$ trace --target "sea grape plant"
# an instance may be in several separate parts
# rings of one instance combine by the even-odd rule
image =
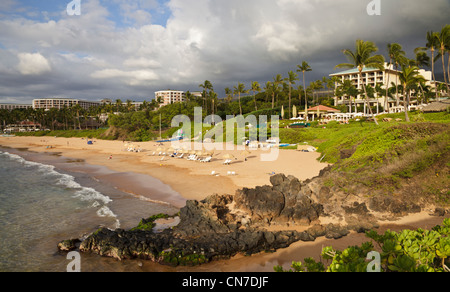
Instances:
[[[290,272],[364,272],[368,271],[369,262],[367,259],[367,254],[373,251],[380,251],[381,267],[380,271],[391,272],[450,272],[450,218],[444,220],[442,225],[438,225],[430,230],[425,230],[420,228],[416,230],[404,230],[400,232],[396,232],[388,230],[383,234],[379,234],[373,230],[366,232],[366,236],[374,241],[364,243],[360,246],[351,246],[341,252],[330,247],[323,248],[321,256],[321,261],[317,262],[311,258],[305,259],[305,264],[298,262],[293,262],[291,267]],[[277,266],[273,269],[278,272],[286,271],[280,266]],[[375,250],[373,242],[377,243],[379,249]],[[326,268],[322,261],[327,261],[329,263]]]

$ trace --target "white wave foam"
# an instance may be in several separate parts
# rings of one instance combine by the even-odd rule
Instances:
[[[111,217],[116,219],[115,228],[115,229],[120,228],[120,221],[118,220],[116,215],[106,206],[102,206],[101,208],[97,210],[97,215],[100,217]]]
[[[120,226],[120,223],[116,216],[106,205],[112,201],[109,197],[99,192],[92,188],[82,186],[75,181],[75,177],[67,174],[63,174],[56,171],[54,166],[25,160],[24,158],[18,155],[0,151],[0,155],[5,155],[11,159],[20,163],[26,167],[36,167],[37,171],[41,172],[47,176],[51,176],[55,177],[55,183],[64,187],[75,191],[74,197],[78,198],[83,201],[93,202],[92,207],[96,208],[100,207],[96,214],[100,217],[109,217],[116,218],[116,226]]]

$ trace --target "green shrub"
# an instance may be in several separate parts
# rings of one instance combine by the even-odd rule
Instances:
[[[381,250],[380,257],[380,272],[450,272],[450,219],[445,219],[442,225],[436,226],[430,230],[416,229],[418,230],[404,230],[400,232],[386,231],[384,235],[373,231],[366,232],[366,236],[376,242],[379,246]],[[355,246],[349,247],[342,251],[335,250],[331,247],[327,247],[323,248],[321,256],[323,260],[330,262],[327,267],[321,262],[317,262],[310,258],[304,260],[305,264],[298,262],[293,262],[289,272],[366,272],[368,268],[369,262],[367,259],[368,253],[375,250],[372,242],[367,242],[359,246]],[[277,272],[286,272],[280,265],[273,268]]]

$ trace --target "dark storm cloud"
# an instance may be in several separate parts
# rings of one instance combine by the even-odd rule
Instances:
[[[130,5],[130,1],[116,0],[110,2],[122,8],[121,16],[134,25],[125,26],[123,21],[116,20],[113,8],[98,0],[87,0],[83,2],[82,16],[68,17],[63,10],[52,14],[59,16],[42,21],[31,20],[26,14],[0,19],[0,100],[23,101],[32,97],[66,96],[95,100],[110,98],[148,100],[154,96],[154,92],[162,89],[199,90],[198,84],[210,79],[220,97],[224,95],[223,88],[242,82],[258,81],[262,84],[273,79],[276,74],[286,75],[304,60],[309,62],[314,71],[307,76],[307,82],[315,80],[334,72],[334,66],[346,61],[340,50],[353,47],[356,39],[372,40],[380,47],[380,53],[385,54],[387,42],[397,42],[403,45],[411,58],[415,47],[425,45],[425,35],[428,30],[439,30],[448,20],[450,0],[381,0],[381,16],[369,16],[365,10],[370,0],[245,0],[171,0],[164,4],[164,10],[171,12],[169,18],[157,21],[166,25],[152,24],[152,14],[142,6]],[[20,7],[20,1],[9,0],[10,7]],[[152,1],[153,8],[162,4]]]

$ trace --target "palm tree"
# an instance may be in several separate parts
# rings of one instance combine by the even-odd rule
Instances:
[[[262,90],[261,89],[259,82],[255,81],[254,80],[251,84],[251,89],[253,93],[254,100],[255,106],[255,111],[257,111],[258,110],[257,105],[255,92],[259,92],[258,93]]]
[[[78,104],[75,105],[71,107],[71,109],[72,112],[74,117],[76,117],[77,124],[76,126],[74,122],[74,129],[81,129],[80,115],[81,117],[83,110],[83,108]],[[120,105],[122,104],[121,102]],[[118,101],[120,101],[119,99]]]
[[[402,46],[399,44],[393,43],[395,44],[391,44],[392,61],[393,61],[395,66],[395,70],[398,71],[399,67],[400,67],[407,63],[406,55],[405,51],[402,50]],[[400,103],[400,99],[398,93],[398,83],[399,79],[397,77],[396,80],[396,106],[398,107]]]
[[[132,111],[134,107],[132,103],[133,103],[133,101],[129,99],[127,99],[126,102],[126,110],[127,112],[131,112]]]
[[[297,65],[297,68],[298,66],[297,72],[302,72],[303,76],[303,85],[305,97],[305,112],[306,118],[308,121],[308,108],[307,97],[305,79],[305,72],[309,72],[313,70],[311,68],[309,65],[306,61],[303,61],[301,65]]]
[[[338,83],[339,79],[337,76],[332,76],[334,77],[328,78],[324,77],[324,81],[326,81],[326,86],[329,92],[332,88],[333,90],[333,97],[335,94],[336,83]],[[331,98],[328,94],[328,98],[330,99]]]
[[[238,85],[236,86],[234,86],[234,93],[237,94],[238,94],[239,101],[240,115],[242,115],[241,97],[241,94],[246,93],[249,91],[245,89],[245,85],[242,83],[238,83]]]
[[[304,91],[304,87],[301,85],[299,85],[296,90],[297,90],[298,94],[299,102],[300,100],[300,106],[302,101],[301,96]]]
[[[218,96],[216,92],[212,91],[210,91],[209,95],[211,102],[212,113],[213,119],[212,124],[215,125],[215,118],[214,116],[216,112],[216,108],[218,103]]]
[[[297,82],[298,78],[297,79],[298,75],[292,71],[289,71],[288,74],[288,78],[287,76],[286,81],[288,81],[289,87],[289,118],[293,117],[291,115],[292,112],[291,109],[291,90],[293,83],[294,85],[296,80]]]
[[[316,80],[315,83],[315,89],[320,91],[320,89],[324,89],[324,84],[323,86],[322,80]],[[320,104],[319,95],[317,97],[316,105],[319,104]]]
[[[123,110],[123,103],[121,99],[117,99],[115,103],[116,103],[116,108],[117,112],[122,112]]]
[[[402,84],[404,93],[404,100],[405,118],[406,122],[410,121],[408,114],[408,110],[410,101],[410,97],[413,87],[417,85],[417,83],[425,81],[425,78],[419,74],[419,68],[415,66],[410,67],[404,66],[401,72],[400,73],[399,78]]]
[[[437,82],[435,76],[435,71],[434,67],[435,61],[434,53],[437,47],[439,46],[437,40],[438,33],[436,32],[428,31],[427,34],[426,38],[427,38],[426,48],[430,50],[431,54],[432,77],[434,80],[435,89],[437,89]],[[437,90],[435,90],[435,97],[437,101],[438,99],[438,97]]]
[[[265,101],[267,104],[269,96],[272,94],[272,82],[268,81],[267,81],[264,88],[262,89],[265,91],[266,99]]]
[[[372,55],[379,50],[374,43],[370,41],[357,40],[356,42],[355,53],[348,49],[343,50],[344,55],[346,55],[350,63],[343,63],[336,66],[336,68],[357,68],[359,73],[360,80],[362,80],[362,73],[363,69],[368,67],[372,68],[376,68],[380,70],[384,70],[384,64],[385,58],[381,55]],[[363,81],[362,85],[366,99],[367,105],[372,116],[373,114],[365,85]],[[378,125],[377,119],[374,119],[375,123]]]
[[[390,43],[387,45],[387,49],[389,57],[389,61],[388,66],[385,70],[386,73],[389,68],[390,68],[390,65],[392,65],[394,60],[403,52],[402,49],[401,45],[400,45],[396,43]],[[386,94],[385,107],[389,113],[388,91],[389,87],[389,86],[386,86]],[[390,82],[390,74],[387,74],[387,84],[391,83]]]
[[[450,43],[450,25],[447,25],[442,28],[441,32],[436,34],[436,41],[438,45],[439,51],[439,53],[436,57],[437,60],[440,56],[441,57],[443,70],[444,80],[447,89],[447,93],[450,93],[449,85],[448,83],[445,65],[445,53],[447,50]],[[450,76],[448,76],[449,78],[450,80]]]
[[[209,91],[213,90],[213,86],[211,82],[209,80],[205,80],[204,83],[199,85],[200,88],[203,88],[202,99],[203,97],[203,108],[207,109],[206,110],[206,115],[208,115],[207,102],[207,93],[208,89]]]
[[[345,95],[349,97],[349,112],[352,113],[352,98],[356,98],[356,97],[359,93],[358,89],[354,86],[352,81],[349,79],[345,79],[342,83],[341,81],[342,86],[341,87],[341,94]],[[356,112],[356,103],[355,105],[355,114]]]
[[[383,94],[384,88],[383,90],[382,85],[381,83],[377,83],[375,87],[375,89],[377,96],[376,95],[377,101],[377,114],[379,114],[379,98],[383,96]]]
[[[277,74],[273,79],[273,84],[274,88],[272,102],[272,110],[274,107],[274,100],[275,92],[278,100],[278,94],[279,86],[283,84],[284,81],[282,76],[281,74]]]
[[[231,102],[233,97],[231,96],[233,95],[232,90],[228,87],[225,88],[226,102],[229,103]]]
[[[430,58],[427,54],[425,50],[427,49],[425,48],[419,47],[414,50],[415,58],[414,62],[415,66],[420,67],[418,68],[425,67],[429,67],[430,65]]]

